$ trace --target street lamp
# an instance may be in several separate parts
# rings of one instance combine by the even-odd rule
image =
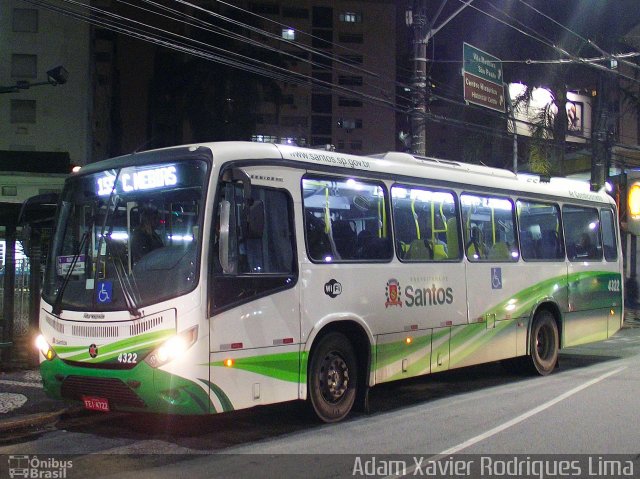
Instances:
[[[18,81],[14,86],[0,86],[0,93],[17,93],[21,90],[25,90],[35,86],[48,85],[56,86],[64,84],[68,81],[69,72],[62,66],[59,66],[47,71],[47,81],[32,83],[28,81]]]

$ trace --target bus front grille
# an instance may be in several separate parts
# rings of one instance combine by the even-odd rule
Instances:
[[[145,407],[144,401],[129,387],[124,382],[119,379],[113,378],[96,378],[70,375],[64,379],[61,386],[61,395],[66,398],[78,400],[82,400],[82,396],[94,396],[108,399],[110,404],[116,406],[139,407]]]

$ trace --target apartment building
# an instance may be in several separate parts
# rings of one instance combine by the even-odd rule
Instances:
[[[307,146],[334,145],[338,151],[365,154],[395,149],[396,113],[393,106],[396,92],[396,3],[392,0],[359,0],[335,2],[327,0],[239,1],[231,3],[194,0],[191,6],[175,6],[169,17],[184,17],[182,23],[105,0],[100,5],[123,16],[135,16],[138,20],[176,33],[172,41],[181,42],[188,38],[201,42],[192,44],[214,56],[219,55],[238,60],[256,55],[256,63],[267,75],[252,75],[242,68],[231,68],[197,56],[178,53],[173,49],[121,35],[107,39],[107,35],[95,35],[94,48],[112,52],[114,71],[104,75],[106,88],[96,91],[96,112],[103,111],[95,138],[111,139],[111,155],[172,144],[231,139],[291,143]],[[109,123],[101,119],[111,115],[112,133],[108,134]],[[104,108],[109,103],[118,107],[110,112]],[[98,71],[109,66],[96,61]]]
[[[67,152],[73,164],[85,164],[88,158],[91,133],[91,94],[89,25],[60,14],[17,0],[3,0],[0,5],[0,85],[7,87],[18,84],[25,85],[47,81],[47,71],[61,65],[69,72],[67,84],[57,86],[42,85],[3,94],[0,104],[0,151],[53,152]]]
[[[287,41],[278,43],[269,38],[268,43],[283,52],[287,68],[302,81],[282,83],[280,104],[262,100],[254,140],[289,142],[306,145],[332,144],[340,151],[361,154],[390,150],[395,146],[395,112],[391,106],[394,102],[396,62],[396,2],[379,0],[347,1],[343,2],[306,0],[295,2],[248,2],[250,12],[265,17],[263,29]]]

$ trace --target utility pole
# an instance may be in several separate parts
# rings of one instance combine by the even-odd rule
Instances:
[[[441,0],[441,4],[433,16],[431,22],[427,22],[427,0],[413,0],[412,5],[406,12],[406,25],[412,28],[413,38],[413,50],[414,73],[412,85],[412,107],[411,114],[412,154],[426,156],[426,134],[425,127],[427,96],[427,45],[431,37],[443,28],[453,19],[470,5],[475,0],[459,0],[462,4],[445,20],[436,28],[435,23],[445,7],[447,0]]]
[[[603,186],[609,177],[611,146],[614,132],[613,123],[613,111],[612,103],[614,100],[614,80],[609,72],[604,71],[600,73],[598,95],[598,113],[596,126],[593,131],[592,138],[592,153],[591,186],[591,190],[597,190]],[[612,70],[616,68],[617,64],[612,61],[610,67]]]
[[[407,24],[412,28],[413,36],[413,54],[414,70],[412,86],[412,111],[411,115],[412,149],[413,154],[424,156],[426,155],[426,133],[425,128],[427,72],[427,31],[428,25],[426,15],[426,0],[414,0],[412,9],[407,12]]]

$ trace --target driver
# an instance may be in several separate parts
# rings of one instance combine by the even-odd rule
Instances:
[[[131,247],[131,254],[132,264],[137,263],[143,256],[152,251],[163,246],[163,242],[160,236],[156,233],[155,229],[159,223],[159,214],[157,208],[151,205],[145,205],[140,211],[140,225],[132,232]]]

